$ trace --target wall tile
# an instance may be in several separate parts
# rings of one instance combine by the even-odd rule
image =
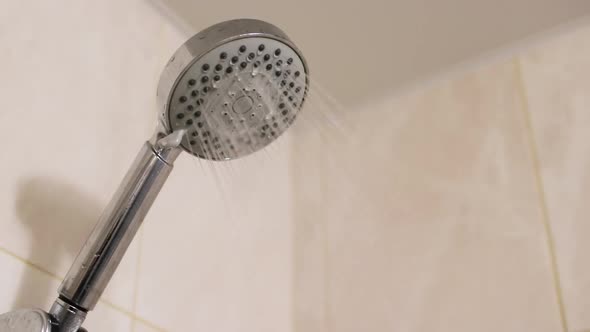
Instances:
[[[320,274],[304,262],[306,258],[302,256],[295,267],[297,292],[310,288],[322,293],[315,300],[324,299],[325,316],[323,322],[300,326],[300,331],[547,331],[557,331],[561,328],[544,230],[526,137],[516,65],[507,61],[468,73],[423,91],[371,104],[352,110],[337,110],[334,105],[326,107],[326,112],[343,112],[345,131],[340,136],[328,137],[318,144],[322,157],[323,170],[319,178],[309,178],[303,170],[294,182],[322,182],[320,199],[307,199],[304,192],[298,193],[296,211],[307,211],[310,206],[312,215],[299,214],[300,232],[315,229],[319,231],[296,234],[295,252],[305,252],[313,262],[315,255],[324,255],[325,266]],[[309,274],[323,275],[323,285],[317,285],[318,278],[306,278]],[[295,303],[296,308],[319,305],[313,302]],[[324,251],[309,252],[310,244]]]
[[[49,309],[54,299],[46,296],[47,292],[54,292],[59,284],[58,280],[48,274],[26,264],[3,251],[0,251],[0,266],[2,266],[2,272],[0,275],[0,281],[2,285],[0,288],[0,312],[4,313],[13,310],[23,308],[39,308],[45,311]],[[125,332],[130,331],[130,327],[131,319],[120,312],[101,302],[97,305],[96,309],[90,312],[84,326],[91,331],[102,331]]]
[[[548,216],[555,240],[557,263],[561,279],[567,318],[572,332],[590,329],[590,319],[588,315],[588,308],[590,304],[590,268],[587,263],[589,256],[590,245],[586,239],[590,231],[588,220],[590,216],[590,208],[587,203],[590,198],[590,135],[590,111],[590,95],[587,90],[590,83],[590,45],[586,42],[590,35],[590,26],[586,25],[572,32],[546,42],[527,52],[521,58],[522,73],[531,116],[534,135],[537,147],[548,212]]]

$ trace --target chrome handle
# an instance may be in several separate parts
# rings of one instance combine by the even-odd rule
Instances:
[[[100,218],[98,223],[80,252],[59,289],[60,299],[84,311],[92,310],[95,306],[115,271],[143,220],[170,173],[173,167],[173,163],[180,152],[179,148],[156,149],[150,142],[146,142],[140,151],[133,164],[120,185],[116,193]]]

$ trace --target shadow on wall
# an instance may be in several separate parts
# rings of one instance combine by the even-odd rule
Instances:
[[[77,254],[99,216],[101,212],[101,206],[93,198],[71,186],[54,179],[43,177],[35,177],[22,180],[19,184],[15,208],[20,221],[29,228],[31,245],[28,260],[32,263],[61,280],[59,269],[61,261],[66,260],[69,264]],[[57,291],[53,283],[39,284],[40,280],[52,281],[48,278],[39,278],[36,270],[28,269],[22,278],[18,292],[13,305],[13,309],[32,307],[38,307],[57,296]]]

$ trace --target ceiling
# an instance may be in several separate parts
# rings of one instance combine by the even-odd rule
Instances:
[[[256,18],[265,20],[278,26],[289,34],[303,52],[310,66],[313,82],[329,91],[343,104],[351,106],[388,95],[402,87],[441,72],[494,50],[560,25],[577,20],[590,13],[590,0],[367,0],[363,1],[319,0],[280,1],[274,0],[228,1],[160,0],[147,0],[189,33],[194,33],[220,21],[235,18]]]

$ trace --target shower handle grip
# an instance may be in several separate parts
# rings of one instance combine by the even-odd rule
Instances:
[[[146,142],[143,146],[112,199],[104,211],[95,227],[77,257],[60,287],[59,292],[59,298],[53,306],[62,306],[66,304],[84,312],[92,310],[95,306],[119,264],[138,229],[173,168],[173,162],[181,151],[179,147],[165,148],[159,147],[157,143]]]

